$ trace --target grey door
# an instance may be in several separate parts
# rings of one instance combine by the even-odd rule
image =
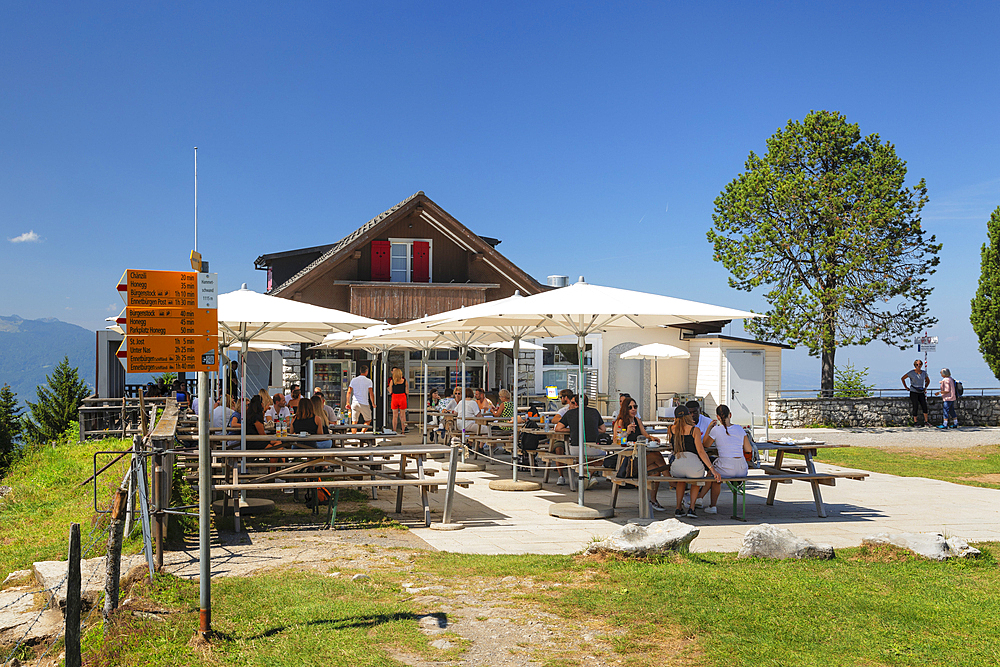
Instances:
[[[645,399],[642,382],[642,360],[628,360],[619,358],[616,362],[615,386],[613,389],[611,398],[615,401],[609,408],[609,412],[613,412],[618,409],[618,401],[621,394],[628,393],[636,402],[639,407],[639,412],[644,420],[650,421],[654,418],[647,415],[645,408]]]
[[[735,424],[751,425],[751,414],[758,423],[765,413],[764,378],[764,367],[765,353],[760,350],[730,350],[726,352],[728,373],[727,377],[728,394],[725,401],[732,413],[732,419]]]

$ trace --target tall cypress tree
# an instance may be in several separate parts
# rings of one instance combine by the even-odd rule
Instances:
[[[981,273],[975,297],[971,300],[971,312],[970,321],[979,339],[979,349],[985,361],[995,376],[1000,380],[1000,206],[991,215],[987,225],[988,242],[981,247]]]
[[[80,378],[78,369],[69,365],[68,356],[54,368],[53,375],[46,377],[47,384],[37,386],[36,391],[38,399],[37,403],[28,402],[29,416],[25,423],[27,434],[40,443],[58,438],[68,427],[70,422],[78,420],[78,409],[82,401],[89,393],[88,385]]]

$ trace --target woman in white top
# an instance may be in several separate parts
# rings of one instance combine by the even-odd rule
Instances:
[[[456,430],[473,434],[478,432],[478,426],[473,417],[480,415],[480,408],[478,404],[474,399],[474,390],[471,388],[466,388],[465,393],[465,399],[458,403],[454,409],[456,416]]]
[[[709,447],[714,445],[717,449],[717,456],[713,465],[723,478],[746,477],[748,473],[748,465],[744,452],[752,452],[752,446],[744,428],[731,422],[731,410],[725,405],[719,405],[716,410],[717,419],[712,420],[707,430],[704,445]],[[705,510],[709,513],[715,513],[717,500],[721,490],[721,483],[710,484],[710,508]]]

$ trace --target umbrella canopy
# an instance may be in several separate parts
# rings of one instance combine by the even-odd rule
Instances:
[[[331,331],[349,331],[378,324],[377,320],[346,312],[250,291],[244,284],[244,288],[218,296],[219,333],[223,344],[228,345],[231,341],[254,340],[260,342],[287,343],[318,343]]]
[[[660,343],[653,343],[634,348],[620,355],[621,359],[686,359],[691,357],[690,353],[678,347]]]
[[[577,335],[580,359],[579,378],[584,378],[583,362],[586,335],[616,329],[637,329],[756,317],[755,313],[654,294],[588,284],[581,277],[580,281],[568,287],[546,291],[526,297],[517,295],[504,299],[486,302],[398,325],[397,328],[429,328],[455,335],[461,331],[494,331],[506,334],[516,342],[527,336],[543,336]],[[585,446],[584,413],[582,403],[579,412],[579,474],[583,478],[585,465]],[[583,506],[585,483],[578,484],[578,504]],[[515,419],[514,443],[516,453],[517,434]],[[517,386],[515,381],[515,402]]]

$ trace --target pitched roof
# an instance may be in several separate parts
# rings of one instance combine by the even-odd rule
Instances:
[[[423,191],[419,191],[389,209],[376,216],[332,246],[318,258],[282,284],[270,290],[269,294],[277,294],[287,286],[297,281],[335,255],[365,233],[373,228],[380,222],[419,196],[425,196]]]
[[[481,252],[495,257],[542,291],[548,288],[540,284],[496,250],[494,246],[499,244],[498,240],[476,235],[438,206],[422,191],[418,191],[367,222],[337,242],[311,263],[280,285],[272,288],[267,294],[277,295],[321,266],[329,262],[338,255],[354,245],[393,215],[419,198],[423,201],[415,206],[419,206],[425,203],[433,206],[458,227],[469,235],[467,239],[481,246]],[[295,250],[286,254],[295,254]],[[258,260],[268,256],[261,256]]]

